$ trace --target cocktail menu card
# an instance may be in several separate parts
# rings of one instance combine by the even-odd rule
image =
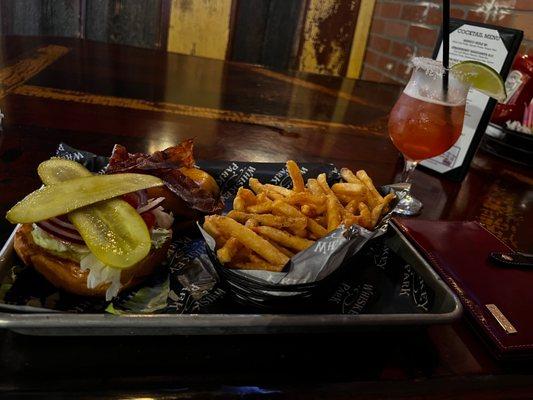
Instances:
[[[449,53],[451,66],[459,62],[468,60],[481,62],[488,65],[498,72],[505,79],[509,71],[522,39],[523,31],[467,21],[452,19],[450,23]],[[441,155],[421,162],[422,166],[442,174],[453,180],[459,181],[464,178],[486,128],[493,110],[496,104],[495,100],[475,90],[470,90],[467,100],[463,127],[461,135],[453,147]],[[442,60],[442,31],[433,54],[435,59]]]

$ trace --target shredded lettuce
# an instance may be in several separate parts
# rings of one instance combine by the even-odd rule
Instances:
[[[93,253],[90,253],[80,261],[80,266],[83,271],[90,270],[87,279],[87,288],[93,289],[97,287],[101,284],[109,283],[110,285],[106,292],[106,301],[110,300],[117,295],[122,286],[120,280],[121,274],[121,270],[107,266],[99,260],[97,258]]]
[[[167,229],[160,228],[156,228],[152,230],[151,234],[151,238],[152,246],[156,249],[160,248],[171,236],[171,231]]]
[[[116,306],[112,303],[107,307],[105,311],[112,314],[119,315],[131,313],[154,313],[164,309],[167,307],[167,301],[170,289],[169,279],[167,278],[164,282],[158,283],[153,286],[147,286],[140,289],[130,298]]]

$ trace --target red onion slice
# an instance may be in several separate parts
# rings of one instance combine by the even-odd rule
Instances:
[[[47,221],[49,222],[60,227],[64,228],[70,231],[74,231],[74,233],[78,234],[78,231],[76,227],[72,224],[61,219],[54,217],[52,218],[51,218]]]
[[[46,221],[41,221],[36,223],[37,225],[48,233],[62,240],[68,241],[80,244],[84,244],[83,238],[79,235],[58,227]]]
[[[165,200],[165,198],[163,197],[159,197],[155,199],[154,199],[151,201],[150,201],[144,206],[137,208],[137,212],[140,214],[150,211],[156,208],[161,202]]]
[[[141,206],[141,207],[147,204],[148,201],[147,192],[146,190],[140,190],[136,193],[138,194],[139,202],[139,206]]]

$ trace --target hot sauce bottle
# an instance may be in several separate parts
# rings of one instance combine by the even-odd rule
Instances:
[[[507,99],[502,103],[497,104],[491,118],[491,122],[501,126],[505,126],[507,121],[522,121],[525,109],[530,103],[533,96],[533,56],[525,54],[517,56],[514,62],[513,67],[506,80],[505,85],[507,93]]]

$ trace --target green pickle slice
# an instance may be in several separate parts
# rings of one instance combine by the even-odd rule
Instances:
[[[81,164],[77,162],[60,158],[50,158],[52,159],[42,162],[38,167],[37,171],[42,182],[46,185],[50,185],[77,178],[92,176],[94,175]]]
[[[109,266],[121,269],[127,268],[135,264],[148,255],[151,247],[151,237],[145,222],[133,207],[121,199],[113,199],[88,206],[70,213],[69,218],[76,227],[90,250],[100,261]]]
[[[68,215],[70,220],[76,227],[90,250],[100,261],[109,266],[121,269],[127,268],[135,264],[148,255],[151,247],[150,234],[145,223],[135,209],[126,202],[117,198],[113,198],[72,210]],[[163,184],[158,178],[139,174],[120,174],[105,176],[95,176],[78,162],[56,158],[39,164],[38,173],[44,184],[48,185],[44,189],[71,185],[67,195],[57,198],[59,192],[53,192],[52,202],[80,204],[79,198],[88,195],[92,197],[96,196],[90,189],[92,184],[79,186],[80,180],[97,177],[102,178],[119,177],[112,179],[112,184],[118,187],[113,190],[97,187],[98,194],[110,193],[121,193],[110,197],[116,196],[140,189],[130,189],[134,187],[146,188]],[[30,205],[44,204],[49,208],[42,196],[31,199]],[[14,215],[24,214],[24,204]],[[110,184],[107,179],[102,182],[104,186]],[[39,220],[50,218],[39,216]],[[8,215],[14,217],[11,209]],[[21,202],[25,202],[32,193]],[[35,217],[24,217],[29,220]],[[54,215],[62,215],[69,211]]]
[[[163,181],[156,177],[148,175],[124,173],[126,174],[102,175],[86,176],[52,184],[39,189],[31,193],[9,210],[6,216],[11,223],[30,223],[44,220],[71,212],[79,208],[135,191],[163,185]]]

